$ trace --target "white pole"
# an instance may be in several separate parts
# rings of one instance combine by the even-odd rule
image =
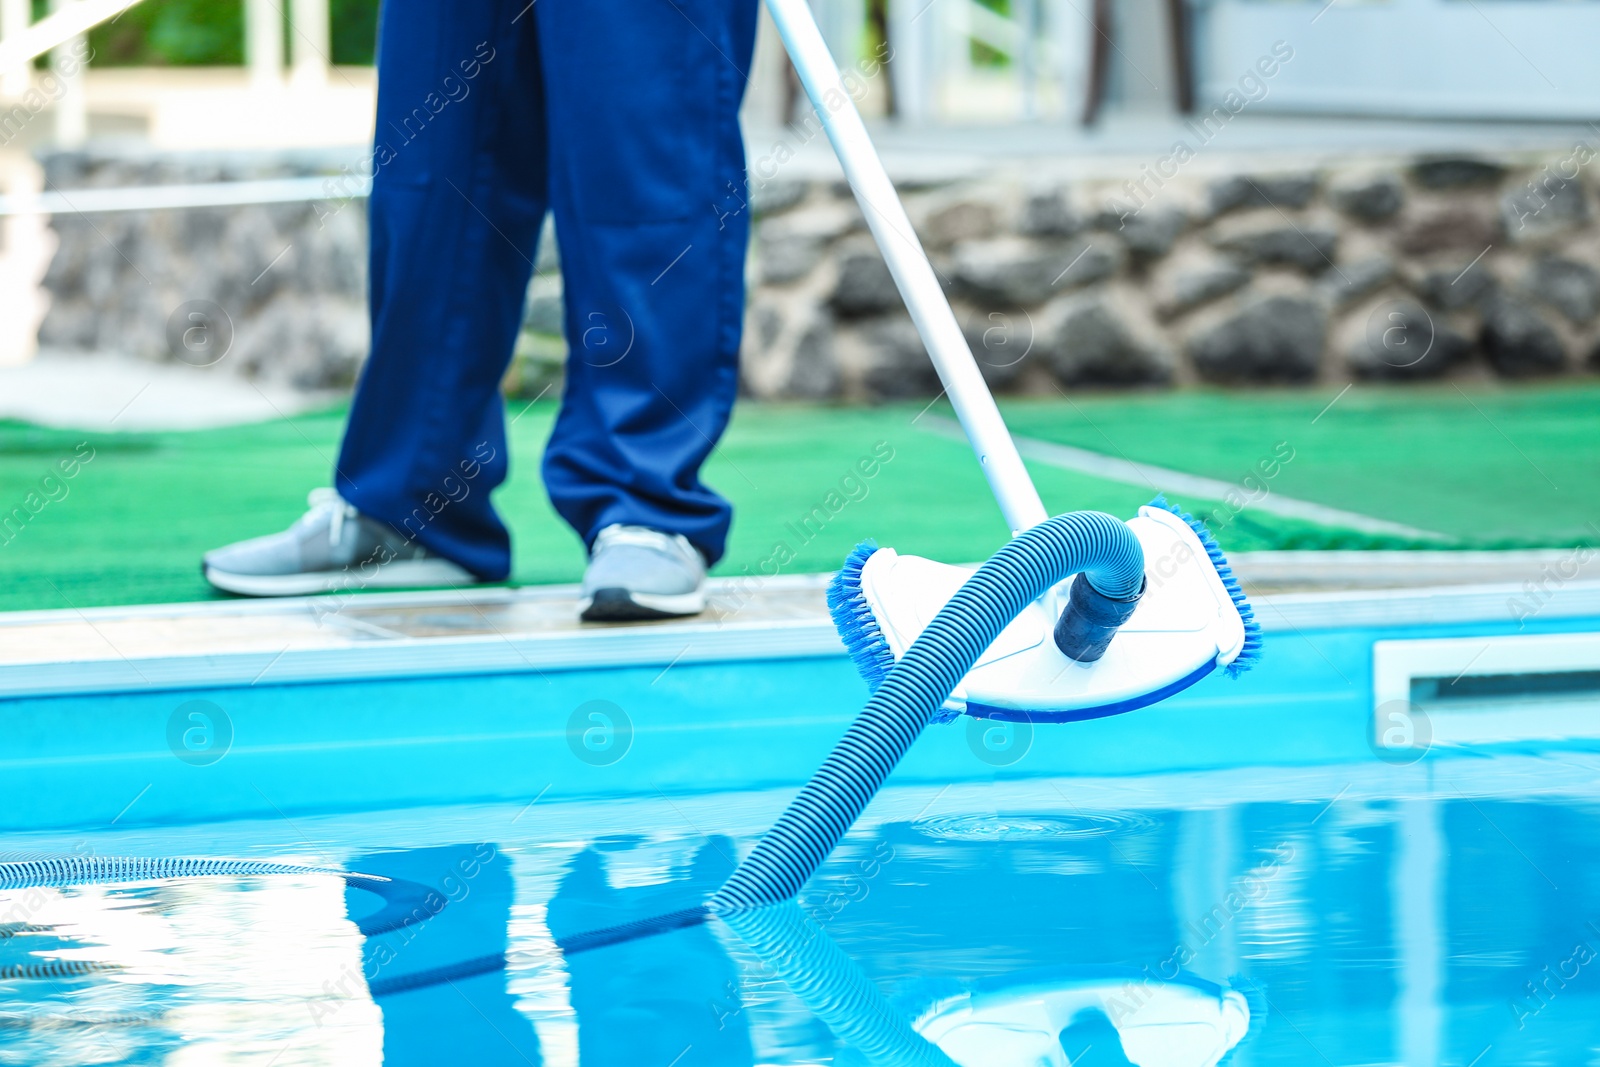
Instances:
[[[272,89],[281,86],[283,62],[283,27],[281,9],[274,0],[245,0],[245,10],[247,63],[252,87],[259,89]]]
[[[934,117],[936,88],[934,76],[938,35],[937,28],[944,11],[932,9],[940,6],[941,0],[930,0],[926,5],[890,0],[887,14],[893,57],[890,67],[899,119],[908,124],[922,123]]]
[[[75,148],[84,144],[88,136],[88,110],[85,83],[85,74],[88,52],[86,36],[79,34],[66,40],[51,51],[51,72],[59,82],[59,93],[55,102],[55,140],[58,147]],[[55,12],[70,4],[73,0],[51,0],[51,10]]]
[[[1014,60],[1018,72],[1022,102],[1021,112],[1024,120],[1031,121],[1038,117],[1037,37],[1039,32],[1039,11],[1038,0],[1016,0],[1013,7],[1017,24],[1019,45]]]
[[[29,0],[0,0],[0,42],[11,42],[29,26],[31,15]],[[29,70],[23,63],[15,63],[0,71],[0,97],[15,98],[22,96],[29,87]]]
[[[879,247],[1013,534],[1037,525],[1048,517],[928,260],[812,16],[806,0],[767,0],[768,8]]]
[[[326,84],[331,53],[331,33],[329,0],[292,0],[290,11],[291,26],[290,37],[292,77],[296,84],[313,87]]]
[[[1060,86],[1061,112],[1069,121],[1075,122],[1083,113],[1088,84],[1092,29],[1087,13],[1089,5],[1071,0],[1051,0],[1046,16],[1047,28],[1057,61],[1056,74]]]

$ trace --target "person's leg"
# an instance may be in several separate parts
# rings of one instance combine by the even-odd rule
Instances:
[[[371,354],[358,386],[336,471],[337,492],[358,509],[487,580],[502,579],[511,571],[509,535],[489,502],[489,492],[506,478],[507,462],[500,383],[515,343],[546,200],[546,139],[543,84],[535,20],[522,0],[385,0],[378,46],[379,88],[370,219]]]
[[[544,457],[544,479],[553,504],[589,546],[605,527],[623,523],[684,536],[709,563],[722,556],[731,516],[730,504],[700,481],[700,469],[727,424],[736,389],[749,213],[743,209],[746,172],[737,116],[753,48],[758,0],[542,0],[537,4],[550,122],[550,197],[561,247],[569,353],[563,406]]]

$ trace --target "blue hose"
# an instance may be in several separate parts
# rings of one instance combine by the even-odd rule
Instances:
[[[850,729],[782,816],[707,905],[714,914],[777,903],[794,897],[847,831],[936,712],[1005,626],[1049,588],[1079,572],[1108,599],[1126,600],[1138,595],[1144,580],[1144,554],[1131,528],[1115,517],[1099,512],[1074,512],[1053,518],[1013,539],[975,572],[887,673]]]
[[[419,883],[346,871],[264,861],[181,858],[69,856],[41,856],[0,862],[0,890],[92,884],[108,884],[209,876],[318,875],[341,878],[348,886],[378,895],[384,904],[377,912],[355,922],[361,933],[369,937],[391,932],[432,917],[445,905],[447,898]],[[115,965],[78,961],[53,961],[48,963],[11,965],[0,969],[0,979],[45,979],[119,968]],[[8,924],[3,936],[45,930],[32,924]]]
[[[792,901],[778,906],[730,913],[723,919],[834,1035],[878,1067],[958,1067],[948,1055],[922,1035],[888,1003],[871,979],[823,930],[801,912]]]
[[[698,924],[710,914],[724,914],[789,901],[828,856],[956,686],[1010,621],[1051,587],[1079,573],[1106,599],[1126,602],[1138,596],[1144,581],[1144,554],[1134,534],[1124,522],[1100,512],[1071,512],[1051,519],[1013,539],[973,574],[896,663],[889,664],[867,705],[820,768],[756,848],[705,906],[582,934],[561,944],[565,952],[578,952]],[[48,857],[0,863],[0,889],[219,875],[332,875],[384,897],[385,907],[357,924],[363,934],[375,936],[430,917],[438,910],[427,887],[404,881],[341,871],[257,861],[94,857]],[[504,965],[503,955],[461,963],[461,974],[478,973]],[[16,968],[4,977],[47,977],[49,965]],[[457,971],[453,966],[419,980],[422,986],[445,980]],[[852,557],[856,578],[869,551],[865,546]],[[852,573],[848,563],[837,582]]]

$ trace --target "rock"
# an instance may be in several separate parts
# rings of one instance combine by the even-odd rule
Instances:
[[[1530,294],[1552,306],[1574,323],[1583,324],[1593,319],[1600,310],[1600,274],[1586,264],[1554,257],[1541,257],[1528,269],[1523,285]]]
[[[741,384],[747,394],[763,398],[831,399],[841,394],[842,376],[835,354],[833,323],[825,310],[811,304],[760,297],[752,303],[746,349],[741,362]]]
[[[1380,253],[1343,265],[1336,270],[1330,270],[1321,277],[1318,288],[1325,297],[1336,306],[1341,306],[1369,294],[1388,282],[1395,274],[1394,262],[1387,256]]]
[[[1069,237],[1083,228],[1083,221],[1075,212],[1064,190],[1057,188],[1031,190],[1025,193],[1017,231],[1025,236],[1042,237]]]
[[[1412,166],[1411,175],[1418,184],[1429,189],[1451,189],[1491,185],[1499,182],[1506,172],[1504,166],[1484,160],[1466,157],[1437,157],[1421,160]]]
[[[558,272],[560,268],[559,246],[554,227],[553,213],[547,213],[541,226],[535,259],[535,272],[541,274]]]
[[[1475,253],[1502,239],[1499,218],[1485,207],[1464,203],[1457,203],[1420,214],[1406,221],[1400,233],[1399,244],[1402,251],[1411,255],[1425,255],[1448,249],[1467,249]]]
[[[1235,291],[1248,283],[1251,277],[1251,273],[1231,260],[1219,259],[1205,265],[1174,272],[1170,277],[1165,293],[1158,297],[1158,310],[1163,317],[1170,318]]]
[[[954,280],[979,302],[1013,308],[1029,307],[1043,302],[1054,292],[1085,285],[1110,275],[1116,269],[1117,258],[1111,250],[1096,242],[1044,243],[1016,237],[1006,237],[989,240],[964,242],[954,249],[953,270]]]
[[[1145,259],[1157,258],[1166,255],[1189,221],[1184,211],[1174,208],[1144,210],[1126,219],[1121,231],[1125,246],[1137,257]]]
[[[248,330],[235,333],[234,346],[228,357],[235,367],[252,378],[283,383],[305,391],[347,387],[352,385],[369,346],[369,319],[364,307],[344,301],[299,294],[271,302],[251,323]]]
[[[808,190],[807,184],[801,181],[774,179],[763,182],[758,180],[749,182],[746,195],[750,209],[755,217],[778,214],[798,204],[805,196]]]
[[[849,327],[849,336],[841,339],[841,347],[853,354],[862,386],[870,399],[888,400],[936,396],[942,387],[936,372],[908,315],[901,313],[862,321]]]
[[[873,314],[902,306],[901,298],[886,264],[876,249],[854,249],[841,253],[838,260],[838,280],[830,303],[840,315],[849,316]]]
[[[1526,183],[1506,193],[1501,202],[1501,214],[1507,236],[1513,241],[1535,239],[1567,231],[1587,223],[1590,213],[1587,195],[1579,180],[1561,178],[1547,172],[1538,181]]]
[[[548,396],[560,397],[565,377],[567,349],[564,340],[531,333],[523,333],[518,339],[511,362],[501,384],[502,392],[510,399],[533,400]]]
[[[1330,189],[1329,196],[1335,207],[1348,216],[1367,222],[1380,221],[1391,217],[1400,210],[1404,199],[1403,185],[1397,175],[1381,174],[1350,180],[1336,185]]]
[[[1043,347],[1047,364],[1058,379],[1065,385],[1104,384],[1164,384],[1172,379],[1173,359],[1169,352],[1139,340],[1112,306],[1102,297],[1072,298],[1062,309]]]
[[[564,326],[563,286],[561,275],[535,275],[530,284],[525,306],[523,328],[539,334],[552,335],[562,335]]]
[[[1057,252],[1055,265],[1060,268],[1051,275],[1051,288],[1055,291],[1063,291],[1085,286],[1109,277],[1116,271],[1119,260],[1114,250],[1098,243],[1091,242],[1080,248],[1074,243],[1069,243]]]
[[[841,389],[841,372],[834,357],[832,325],[819,317],[799,332],[794,345],[789,377],[781,395],[785,397],[819,400],[837,398]]]
[[[1505,377],[1519,378],[1558,373],[1566,368],[1566,352],[1554,329],[1528,304],[1502,294],[1491,301],[1485,312],[1480,341],[1486,356],[1496,372]]]
[[[1483,304],[1499,292],[1499,283],[1486,264],[1480,260],[1476,262],[1463,262],[1459,266],[1427,272],[1420,281],[1418,289],[1430,306],[1446,310],[1455,310]]]
[[[929,248],[942,249],[948,248],[959,242],[993,237],[1000,231],[994,206],[984,202],[962,200],[942,206],[928,213],[919,229],[919,234]]]
[[[765,284],[784,284],[804,278],[820,263],[826,246],[823,240],[813,236],[795,235],[764,241],[760,244],[758,258],[761,281]]]
[[[1314,225],[1299,227],[1283,225],[1271,225],[1213,238],[1216,246],[1237,256],[1248,264],[1287,264],[1310,273],[1320,272],[1331,266],[1337,251],[1338,233],[1330,228]]]
[[[1346,357],[1352,371],[1358,377],[1371,380],[1407,380],[1436,377],[1468,359],[1474,347],[1471,340],[1440,325],[1419,305],[1410,300],[1381,303],[1369,316],[1363,336],[1353,344]]]
[[[761,219],[756,228],[757,241],[777,241],[792,238],[807,238],[828,242],[865,227],[865,221],[858,207],[852,200],[822,202],[794,210],[780,216]]]
[[[1005,311],[985,310],[971,313],[964,318],[962,328],[969,347],[983,377],[992,389],[1004,390],[1012,387],[1032,362],[1036,361],[1040,344],[1036,317],[1023,310]]]
[[[1241,208],[1272,206],[1298,208],[1306,206],[1316,194],[1319,178],[1314,174],[1296,174],[1292,175],[1256,176],[1235,175],[1216,180],[1208,188],[1208,198],[1211,215],[1217,215]]]
[[[1324,313],[1315,301],[1302,297],[1279,295],[1257,299],[1232,316],[1191,340],[1188,351],[1198,373],[1206,380],[1223,383],[1260,382],[1307,383],[1316,377],[1324,346],[1326,325]]]

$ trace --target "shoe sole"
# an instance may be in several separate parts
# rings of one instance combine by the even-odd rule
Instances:
[[[580,601],[580,619],[591,622],[612,622],[639,621],[699,615],[705,608],[705,596],[703,590],[674,595],[633,592],[624,588],[605,588]]]
[[[459,566],[444,560],[398,560],[384,565],[370,578],[351,570],[308,572],[285,575],[254,575],[233,573],[203,566],[202,573],[206,580],[222,591],[244,596],[263,597],[301,596],[338,591],[353,591],[431,586],[457,586],[477,584],[481,580]]]

